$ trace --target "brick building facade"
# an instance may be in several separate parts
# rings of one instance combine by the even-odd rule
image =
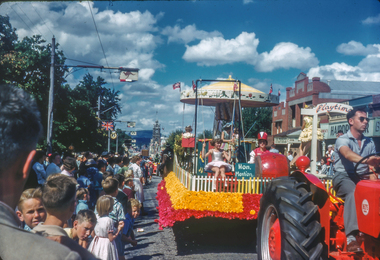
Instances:
[[[315,105],[327,102],[343,102],[348,103],[349,100],[366,96],[380,94],[380,82],[347,81],[331,80],[325,82],[321,81],[319,77],[313,77],[311,81],[305,73],[301,72],[296,79],[294,88],[290,87],[286,88],[286,102],[282,102],[277,106],[273,107],[272,116],[272,135],[276,135],[285,132],[292,132],[292,130],[300,129],[302,125],[302,120],[301,109],[306,106]],[[328,122],[328,117],[322,115],[319,122],[323,123]]]

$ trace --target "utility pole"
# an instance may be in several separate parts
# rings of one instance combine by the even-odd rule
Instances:
[[[98,109],[97,113],[98,119],[98,127],[102,126],[101,125],[100,116],[101,100],[101,95],[99,92],[98,99]]]
[[[110,130],[108,130],[108,154],[110,151]]]
[[[52,39],[51,52],[51,58],[50,79],[49,99],[48,106],[48,114],[47,135],[47,151],[48,153],[52,153],[52,139],[53,119],[53,113],[54,93],[54,81],[55,61],[55,40],[54,35]]]

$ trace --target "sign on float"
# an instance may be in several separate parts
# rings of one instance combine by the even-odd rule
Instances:
[[[235,166],[235,177],[238,179],[243,179],[241,178],[247,179],[256,177],[255,176],[255,164],[241,163],[236,163]]]

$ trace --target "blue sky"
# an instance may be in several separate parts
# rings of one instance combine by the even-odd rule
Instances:
[[[122,113],[119,120],[136,121],[136,129],[151,129],[157,118],[167,134],[176,128],[194,123],[194,107],[187,105],[184,111],[179,99],[179,91],[172,90],[172,84],[179,81],[183,90],[189,88],[193,79],[224,79],[230,76],[264,92],[268,91],[271,83],[276,94],[280,88],[282,101],[285,97],[285,88],[294,86],[295,79],[300,72],[305,72],[311,78],[317,76],[323,81],[329,79],[375,81],[380,81],[380,3],[375,0],[355,1],[351,0],[317,1],[273,1],[226,0],[222,1],[133,1],[71,2],[8,2],[0,5],[0,14],[8,15],[20,38],[40,33],[50,43],[53,34],[68,58],[107,66],[95,29],[90,10],[92,10],[109,66],[135,67],[140,69],[138,83],[120,83],[116,74],[94,70],[82,70],[66,77],[71,87],[79,83],[85,73],[90,72],[94,77],[101,76],[109,83],[107,87],[119,89],[122,94]],[[211,109],[207,107],[200,110],[203,117],[198,119],[200,130],[212,128],[213,114]],[[83,64],[67,60],[67,64]],[[119,128],[126,129],[126,125],[118,124]]]

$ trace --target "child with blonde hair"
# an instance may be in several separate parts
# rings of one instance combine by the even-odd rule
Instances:
[[[117,229],[115,231],[113,220],[108,216],[113,210],[114,201],[112,197],[108,195],[104,195],[99,198],[96,204],[96,208],[98,215],[97,223],[94,230],[95,236],[93,240],[90,245],[88,250],[92,253],[97,257],[103,260],[109,260],[118,259],[118,253],[115,241],[124,226],[124,221],[119,221]]]
[[[137,246],[137,241],[134,234],[133,228],[135,219],[139,216],[141,207],[142,206],[140,202],[137,200],[132,198],[128,200],[127,207],[126,220],[123,222],[125,223],[122,234],[123,232],[122,240],[125,244],[130,243],[133,247]]]
[[[16,213],[19,218],[24,224],[24,229],[30,231],[36,226],[40,223],[44,222],[46,218],[46,211],[43,205],[41,200],[42,192],[40,188],[36,189],[32,188],[24,191],[21,196],[18,205],[18,209]]]

